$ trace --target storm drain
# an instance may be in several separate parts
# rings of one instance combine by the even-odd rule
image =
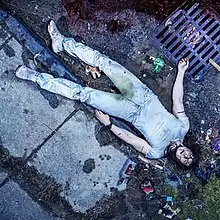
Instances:
[[[183,57],[188,57],[190,60],[190,65],[186,75],[187,78],[194,82],[197,82],[202,80],[207,71],[211,66],[209,62],[210,58],[217,63],[220,58],[220,21],[218,16],[210,9],[201,8],[200,4],[195,4],[193,5],[188,5],[184,8],[180,8],[177,10],[166,20],[158,27],[154,41],[158,45],[163,49],[165,55],[172,59],[176,63]]]

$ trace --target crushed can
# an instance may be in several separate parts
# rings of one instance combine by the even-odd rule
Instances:
[[[119,173],[119,179],[117,184],[120,185],[123,183],[127,183],[129,179],[133,173],[137,164],[136,160],[133,158],[129,159],[131,158],[128,158],[122,168]]]
[[[142,182],[141,186],[141,190],[145,193],[146,199],[146,200],[150,200],[154,198],[153,197],[152,193],[154,192],[154,188],[151,181],[147,179],[146,179]]]

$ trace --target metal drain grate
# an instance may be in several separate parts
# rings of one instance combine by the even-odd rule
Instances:
[[[160,46],[163,50],[166,56],[170,58],[176,63],[183,57],[188,57],[190,60],[190,65],[186,75],[187,78],[194,82],[201,81],[207,71],[212,65],[208,62],[210,58],[217,62],[219,61],[220,57],[220,21],[216,14],[210,10],[205,9],[201,8],[197,2],[196,4],[189,6],[184,7],[177,10],[165,21],[158,27],[154,43]]]

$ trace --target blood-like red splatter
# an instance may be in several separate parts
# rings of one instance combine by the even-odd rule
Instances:
[[[89,18],[93,18],[94,11],[100,11],[100,10],[104,11],[109,12],[119,11],[125,9],[131,9],[140,12],[146,12],[154,16],[160,20],[164,19],[180,6],[186,2],[185,0],[62,0],[62,2],[67,11],[69,18],[73,20],[80,18],[84,19]],[[211,7],[215,4],[215,9],[217,13],[220,13],[220,1],[212,0],[198,0],[202,5]],[[187,1],[190,3],[193,1]]]

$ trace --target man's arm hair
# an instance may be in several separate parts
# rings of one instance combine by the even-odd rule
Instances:
[[[183,103],[183,87],[184,71],[178,71],[178,72],[173,88],[172,96],[173,106],[173,113],[176,117],[181,118],[186,117],[185,111]]]
[[[111,127],[111,131],[118,137],[123,140],[127,143],[131,145],[138,151],[141,153],[145,154],[148,153],[149,149],[150,149],[150,145],[145,140],[140,138],[137,136],[126,130],[116,126],[117,125],[112,125]]]

